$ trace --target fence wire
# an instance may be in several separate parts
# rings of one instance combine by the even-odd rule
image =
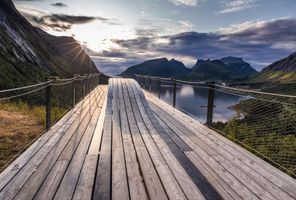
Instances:
[[[54,77],[50,80],[32,85],[9,89],[1,90],[0,93],[0,173],[7,166],[43,134],[46,130],[46,88],[51,86],[51,108],[50,117],[51,125],[55,124],[60,119],[82,99],[99,84],[99,74],[94,75],[76,76],[73,78],[66,78],[66,79]],[[75,88],[75,95],[72,94]]]
[[[216,86],[215,91],[215,97],[214,120],[213,127],[223,133],[227,137],[241,144],[272,164],[285,171],[292,176],[296,176],[296,96],[290,95],[274,94],[265,92],[253,91],[227,87]],[[233,112],[234,117],[224,119],[225,112]],[[232,105],[228,104],[225,105],[225,102],[231,102]],[[224,114],[220,112],[218,111],[224,111]]]
[[[206,125],[255,154],[266,161],[292,176],[296,177],[296,83],[261,86],[257,89],[250,90],[237,87],[228,87],[221,84],[215,84],[203,82],[191,82],[175,80],[178,86],[176,91],[177,97],[176,104],[176,108],[193,116],[204,124],[207,119],[207,112],[209,88],[214,85],[214,97],[213,116],[212,123]],[[172,104],[172,79],[161,79],[161,86],[159,91],[159,78],[154,77],[151,82],[152,86],[152,94],[159,95],[160,99]],[[137,77],[141,86],[148,91],[150,82],[148,77]]]

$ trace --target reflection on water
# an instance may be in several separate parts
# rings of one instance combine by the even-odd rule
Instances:
[[[200,121],[204,123],[206,121],[207,113],[208,91],[206,88],[199,88],[188,85],[184,85],[182,86],[178,86],[177,89],[176,105],[178,109],[183,111],[191,115]],[[236,112],[230,108],[232,106],[236,104],[240,101],[246,98],[231,95],[219,92],[215,92],[215,104],[213,117],[213,121],[220,121],[224,122],[236,116]],[[172,104],[172,95],[173,89],[171,85],[163,85],[161,89],[161,99],[170,104]],[[157,87],[152,87],[152,93],[158,97],[158,91]]]

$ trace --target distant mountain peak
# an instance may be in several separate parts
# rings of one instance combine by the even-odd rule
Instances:
[[[181,62],[175,59],[168,60],[167,58],[158,58],[156,59],[152,59],[130,67],[121,74],[121,76],[126,77],[134,77],[134,75],[139,74],[156,76],[165,77],[175,77],[180,75],[189,73],[191,70],[185,67],[185,65]]]
[[[243,58],[229,56],[227,57],[221,58],[221,61],[225,63],[225,64],[236,63],[243,63],[244,62]]]
[[[205,80],[217,81],[218,80],[242,80],[247,78],[257,73],[257,71],[251,67],[249,63],[245,62],[242,58],[232,57],[233,56],[230,56],[219,59],[215,59],[213,60],[207,59],[202,59],[198,58],[196,63],[192,68],[193,71],[187,77],[188,79]]]

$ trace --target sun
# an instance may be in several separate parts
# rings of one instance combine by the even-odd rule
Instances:
[[[63,35],[72,36],[81,43],[82,43],[92,50],[98,52],[105,50],[117,48],[116,44],[112,42],[112,39],[131,39],[136,37],[133,28],[127,26],[110,24],[103,23],[99,21],[93,21],[93,22],[85,24],[73,25],[70,29],[63,32],[59,32],[51,30],[50,33],[54,35],[61,36]]]

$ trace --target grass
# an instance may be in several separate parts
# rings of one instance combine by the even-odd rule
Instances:
[[[21,102],[10,102],[0,103],[0,172],[4,169],[7,164],[14,159],[22,152],[45,131],[45,107],[40,105],[41,106],[31,106],[24,102],[20,101]],[[52,121],[54,122],[61,118],[65,112],[66,109],[57,107],[52,107]]]

